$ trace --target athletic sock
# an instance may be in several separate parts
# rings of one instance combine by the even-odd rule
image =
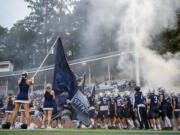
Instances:
[[[118,129],[119,127],[121,130],[122,126],[120,122],[118,125]]]
[[[137,123],[137,127],[140,127],[140,124],[138,120],[136,118],[135,120],[136,125]]]
[[[157,130],[156,126],[155,124],[153,129],[156,130]]]
[[[105,129],[108,129],[108,125],[106,123],[105,125]]]
[[[154,129],[154,125],[152,123],[151,128]]]
[[[94,125],[94,119],[91,119],[91,124]]]
[[[166,119],[165,122],[165,126],[167,129],[168,125]]]
[[[124,125],[124,128],[127,128],[127,125]]]
[[[130,124],[130,125],[133,129],[134,127],[133,121],[129,120],[126,121]]]
[[[168,127],[172,127],[170,120],[166,115],[165,119],[167,122]]]
[[[178,126],[178,130],[180,130],[180,126]]]
[[[161,130],[161,126],[162,125],[158,124],[158,129]]]

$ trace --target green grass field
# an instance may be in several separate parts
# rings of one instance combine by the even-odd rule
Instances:
[[[0,130],[0,135],[152,135],[180,135],[180,131],[153,131],[135,130],[115,130],[97,129],[55,129],[49,130],[45,129],[31,130],[24,130],[18,129],[20,130]]]

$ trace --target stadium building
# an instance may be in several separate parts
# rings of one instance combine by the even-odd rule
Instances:
[[[87,91],[91,87],[95,84],[97,85],[96,87],[97,91],[111,90],[115,88],[122,89],[128,89],[132,86],[134,85],[135,75],[134,71],[135,72],[133,52],[127,52],[123,53],[117,52],[110,52],[112,53],[108,53],[100,55],[69,61],[69,64],[74,73],[78,76],[81,76],[85,71],[86,75],[86,85],[85,87]],[[9,66],[13,66],[11,64],[8,66],[3,66],[6,62],[1,62],[0,65],[0,95],[7,95],[9,90],[10,91],[14,91],[14,93],[18,93],[18,88],[17,83],[20,76],[20,74],[24,71],[14,71]],[[35,83],[33,87],[31,87],[31,92],[41,92],[44,90],[46,83],[52,83],[53,79],[54,64],[49,66],[46,66],[42,67],[40,71],[38,73],[35,78]],[[124,59],[125,58],[127,60],[126,65],[127,63],[129,68],[125,71],[121,69],[119,63],[120,59]],[[30,78],[36,72],[37,68],[31,68],[33,69],[29,69],[25,70],[28,71]],[[7,68],[6,70],[4,69]]]

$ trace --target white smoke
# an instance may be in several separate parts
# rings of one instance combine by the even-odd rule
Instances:
[[[171,89],[175,89],[175,87],[179,87],[177,85],[178,78],[180,74],[180,66],[179,55],[165,55],[166,59],[154,52],[148,48],[152,43],[153,38],[168,28],[172,29],[176,27],[177,19],[177,11],[180,6],[180,0],[91,0],[92,9],[89,15],[89,22],[87,31],[86,35],[88,38],[92,37],[95,39],[97,39],[93,37],[93,33],[97,33],[95,34],[98,35],[99,26],[103,26],[107,29],[111,29],[114,25],[118,25],[117,40],[120,49],[127,50],[135,50],[136,70],[136,80],[138,84],[140,82],[139,78],[139,74],[143,79],[146,86],[151,87],[157,87],[162,86]],[[126,58],[124,59],[119,60],[119,68],[126,70],[130,69]],[[95,44],[94,42],[90,44]],[[92,41],[95,42],[96,40]]]

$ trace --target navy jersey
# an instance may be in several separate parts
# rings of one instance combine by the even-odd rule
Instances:
[[[164,104],[168,103],[169,99],[169,97],[167,93],[163,92],[159,92],[159,96],[162,95],[163,95],[163,104]]]
[[[46,91],[44,96],[45,100],[45,102],[50,101],[54,100],[53,99],[53,96],[49,93],[51,92]]]
[[[155,108],[159,106],[158,104],[159,98],[159,96],[154,94],[151,94],[149,97],[150,100],[151,98],[150,107],[151,108]]]
[[[2,99],[0,99],[0,108],[3,108],[4,106]]]
[[[12,97],[9,97],[9,99],[6,110],[13,110],[14,109],[14,105],[13,102]]]
[[[44,108],[53,108],[53,95],[51,95],[49,91],[46,91],[44,95]]]
[[[114,98],[110,98],[110,111],[114,111],[115,107],[115,99]]]
[[[13,104],[12,97],[9,97],[8,105],[6,106],[10,107],[8,106],[13,106]]]
[[[143,100],[145,105],[146,105],[146,98],[147,97],[143,96]]]
[[[120,96],[119,96],[115,98],[115,102],[117,103],[117,108],[121,108],[124,107],[123,100]]]
[[[147,99],[149,99],[152,94],[153,93],[148,93],[147,95]]]
[[[128,104],[132,104],[132,101],[130,96],[125,96],[124,99],[124,101],[128,101]]]
[[[100,99],[100,106],[108,105],[109,98],[103,97],[101,98]]]
[[[172,102],[173,104],[175,100],[176,104],[175,109],[180,109],[180,97],[178,102],[178,97],[174,96],[172,98]]]
[[[26,82],[27,80],[26,79],[22,79],[22,80],[19,85],[20,92],[19,93],[16,99],[19,100],[24,100],[28,101],[28,94],[29,86]]]
[[[142,104],[144,105],[144,98],[142,92],[138,91],[135,93],[135,100],[134,107],[137,108],[137,105]]]
[[[106,97],[102,97],[99,99],[100,111],[108,111],[108,104],[109,98]]]
[[[93,97],[89,97],[88,99],[90,107],[95,106],[95,101]]]

